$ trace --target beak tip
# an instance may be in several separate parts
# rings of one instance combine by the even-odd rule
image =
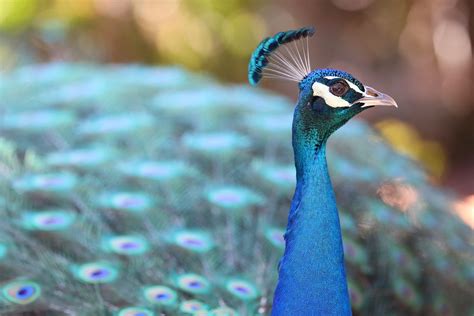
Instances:
[[[396,101],[391,97],[390,96],[380,92],[368,86],[365,86],[365,90],[366,92],[364,97],[358,100],[358,102],[361,102],[365,104],[361,107],[376,106],[392,106],[398,109],[398,105]]]

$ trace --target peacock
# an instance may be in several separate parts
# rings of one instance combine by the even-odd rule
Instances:
[[[289,307],[295,311],[290,315],[308,315],[305,298],[333,304],[335,310],[350,314],[349,305],[354,315],[471,315],[474,311],[473,231],[451,209],[456,197],[432,184],[429,175],[415,162],[393,150],[371,127],[356,118],[339,127],[368,104],[393,103],[389,98],[364,85],[345,72],[333,70],[308,71],[308,50],[293,50],[293,71],[289,73],[275,66],[289,47],[303,46],[313,29],[306,28],[282,33],[263,41],[251,58],[250,83],[257,83],[263,77],[284,77],[298,82],[301,92],[294,112],[291,100],[268,91],[246,85],[224,85],[206,74],[195,74],[178,67],[153,67],[141,65],[101,65],[63,62],[23,66],[0,76],[0,315],[92,315],[139,316],[164,315],[255,315],[284,314]],[[330,268],[324,283],[302,281],[305,273],[312,275]],[[314,202],[327,217],[313,217],[303,211]],[[325,123],[307,114],[312,110],[329,119]],[[311,237],[304,231],[323,226]],[[378,99],[348,106],[362,98]],[[314,190],[316,201],[308,195],[308,188]],[[308,127],[309,122],[318,125],[317,131]],[[311,168],[306,159],[316,157]],[[328,174],[333,180],[334,197]],[[316,241],[321,252],[314,252]],[[307,187],[306,181],[318,182]],[[314,298],[317,291],[323,296]]]
[[[292,137],[297,182],[288,218],[288,224],[285,235],[286,247],[279,266],[279,279],[274,297],[272,315],[351,315],[351,310],[344,263],[344,254],[340,224],[334,193],[328,171],[326,159],[326,144],[329,136],[353,117],[364,110],[376,106],[398,106],[394,99],[363,84],[351,75],[343,71],[332,69],[319,69],[311,71],[308,49],[300,52],[295,44],[296,51],[287,50],[291,59],[276,55],[278,48],[313,35],[315,28],[304,28],[279,33],[262,41],[253,54],[249,67],[249,81],[256,85],[263,76],[278,77],[298,82],[300,91],[293,118]],[[272,59],[275,54],[278,58]]]

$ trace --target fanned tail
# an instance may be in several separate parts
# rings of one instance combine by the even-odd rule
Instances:
[[[283,234],[295,181],[291,136],[291,102],[285,98],[245,86],[223,86],[211,80],[174,68],[151,68],[138,66],[104,67],[75,64],[52,64],[19,69],[0,79],[0,315],[160,315],[252,315],[269,313],[276,281],[278,260],[284,247]],[[432,186],[421,168],[415,163],[393,151],[364,122],[352,121],[336,133],[328,146],[328,161],[340,211],[353,313],[357,315],[397,314],[410,315],[467,315],[471,313],[473,292],[472,230],[452,212],[453,197]]]

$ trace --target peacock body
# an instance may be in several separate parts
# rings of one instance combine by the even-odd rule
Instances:
[[[22,68],[0,76],[0,315],[265,315],[269,313],[278,276],[277,267],[285,245],[283,235],[290,203],[296,182],[291,145],[292,101],[265,91],[245,86],[225,86],[208,77],[190,73],[178,68],[154,68],[142,66],[103,66],[76,64],[49,64]],[[336,132],[328,143],[327,158],[339,209],[352,310],[355,315],[468,315],[473,312],[474,281],[472,231],[451,210],[454,198],[431,184],[427,175],[416,163],[395,152],[362,121],[352,121]]]

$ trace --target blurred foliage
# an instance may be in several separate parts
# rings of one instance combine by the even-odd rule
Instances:
[[[243,76],[246,71],[247,58],[250,53],[267,32],[266,25],[261,15],[253,13],[260,4],[249,0],[242,1],[230,0],[223,1],[213,0],[141,0],[137,1],[119,0],[0,0],[2,4],[0,15],[0,30],[6,31],[17,36],[19,32],[29,33],[33,49],[39,50],[41,59],[72,57],[76,59],[91,59],[101,61],[140,61],[180,64],[192,69],[205,69],[230,79]],[[0,58],[1,68],[8,68],[23,62],[14,55],[15,50],[1,45],[6,52]],[[114,35],[114,39],[108,37],[115,26],[119,29],[126,28],[130,36]],[[127,51],[138,42],[141,47],[127,59]],[[222,67],[224,59],[239,61]],[[109,27],[103,25],[108,19],[112,20]]]
[[[380,132],[392,145],[396,150],[410,157],[423,163],[433,176],[440,178],[444,171],[446,157],[443,149],[439,143],[422,139],[416,129],[407,124],[397,120],[383,120],[376,124],[376,126]]]
[[[34,17],[37,10],[38,1],[26,0],[20,0],[16,1],[10,0],[12,1],[2,1],[2,9],[0,12],[0,28],[7,30],[14,30],[18,28],[22,28],[26,26]]]
[[[474,2],[466,0],[327,0],[271,1],[231,0],[0,0],[0,71],[7,71],[23,64],[61,60],[109,63],[179,64],[194,70],[213,73],[225,81],[244,82],[246,78],[248,56],[262,38],[277,31],[308,25],[316,25],[317,33],[311,44],[313,67],[332,67],[345,69],[366,83],[389,93],[399,102],[400,108],[397,112],[369,111],[362,116],[369,121],[380,121],[389,114],[392,121],[379,123],[380,130],[396,148],[424,164],[435,176],[464,194],[474,194],[474,148],[468,145],[474,143],[474,96],[472,92],[472,50]],[[294,86],[265,81],[264,86],[295,97]]]

